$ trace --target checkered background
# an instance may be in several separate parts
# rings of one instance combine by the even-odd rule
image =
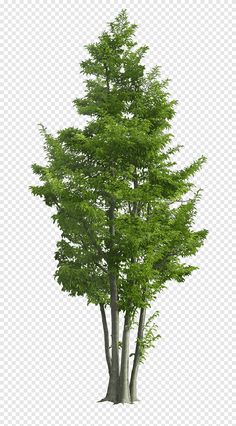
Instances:
[[[0,78],[1,94],[1,236],[1,334],[0,423],[4,426],[146,425],[173,426],[232,426],[231,410],[232,398],[232,252],[233,246],[232,213],[232,173],[233,169],[232,142],[232,52],[233,2],[225,0],[155,0],[124,1],[40,0],[1,0],[1,46]],[[52,134],[61,128],[84,125],[84,118],[79,117],[72,104],[73,99],[84,94],[83,78],[78,65],[87,55],[84,45],[93,42],[123,8],[127,8],[130,21],[138,23],[137,37],[140,44],[147,44],[151,47],[145,58],[147,69],[156,64],[161,66],[162,76],[171,79],[169,90],[173,98],[179,101],[172,128],[176,143],[185,145],[177,159],[181,167],[204,153],[208,158],[208,162],[195,178],[196,184],[205,190],[199,204],[196,228],[206,227],[209,231],[207,241],[193,261],[201,268],[182,284],[170,283],[153,305],[153,310],[159,309],[158,327],[162,337],[150,352],[139,373],[139,402],[132,405],[114,405],[109,402],[98,404],[98,400],[105,396],[108,377],[105,361],[100,313],[96,307],[86,305],[85,299],[68,297],[52,278],[55,270],[54,252],[60,234],[50,217],[53,212],[38,198],[32,196],[27,187],[39,183],[29,167],[33,162],[45,164],[43,142],[38,130],[38,123],[43,123]]]

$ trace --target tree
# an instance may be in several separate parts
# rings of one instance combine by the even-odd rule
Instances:
[[[153,320],[158,314],[157,310],[146,322],[146,311],[169,280],[184,281],[197,267],[185,263],[183,258],[196,254],[207,235],[207,230],[192,230],[200,192],[189,179],[201,168],[206,159],[202,156],[185,168],[177,169],[172,157],[182,146],[172,146],[172,135],[169,131],[170,121],[174,115],[177,101],[169,99],[167,88],[169,80],[160,78],[160,67],[156,66],[147,73],[142,62],[148,46],[137,47],[134,36],[137,25],[129,23],[126,11],[122,10],[116,18],[100,36],[97,42],[86,46],[90,58],[81,62],[82,73],[87,76],[85,97],[74,100],[78,113],[88,117],[86,126],[82,129],[72,127],[58,131],[56,136],[52,135],[41,125],[48,162],[46,166],[32,165],[33,170],[44,184],[30,187],[33,194],[42,197],[47,206],[55,208],[52,218],[61,229],[61,239],[57,244],[55,258],[58,262],[55,276],[62,289],[72,296],[85,296],[88,302],[99,306],[103,325],[105,353],[109,376],[106,396],[101,401],[107,400],[116,403],[131,403],[137,400],[137,378],[139,365],[145,360],[147,351],[159,337]],[[137,326],[136,350],[130,354],[129,343],[130,333]],[[111,347],[107,319],[107,308],[111,314]],[[123,316],[123,341],[119,341],[120,323]],[[132,369],[129,375],[129,363],[133,359]]]

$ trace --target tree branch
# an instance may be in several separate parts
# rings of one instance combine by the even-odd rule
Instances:
[[[93,258],[93,263],[98,267],[104,272],[105,272],[107,275],[108,271],[105,267],[95,260]],[[83,246],[86,251],[88,251],[88,246],[81,237],[81,241]]]
[[[102,265],[95,261],[94,260],[94,264],[100,268],[103,272],[107,274],[108,272],[106,268]]]
[[[97,250],[99,256],[100,256],[105,259],[105,254],[101,248],[100,248],[96,242],[96,241],[93,235],[92,235],[90,230],[86,223],[81,219],[82,224],[91,241],[91,242],[96,250]]]

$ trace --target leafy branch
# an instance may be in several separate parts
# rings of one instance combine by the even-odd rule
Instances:
[[[137,338],[137,340],[139,347],[139,363],[143,363],[146,358],[148,349],[155,346],[154,342],[161,337],[157,332],[158,327],[157,327],[156,323],[152,323],[153,320],[159,315],[159,311],[155,311],[153,315],[150,316],[144,327],[144,335],[142,339]]]

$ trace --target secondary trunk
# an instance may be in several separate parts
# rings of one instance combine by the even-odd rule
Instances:
[[[108,387],[107,392],[105,399],[106,400],[116,403],[118,402],[119,394],[119,316],[118,301],[117,278],[117,269],[115,263],[114,248],[115,226],[114,222],[115,220],[115,203],[113,198],[108,212],[109,223],[110,241],[110,249],[108,257],[108,277],[110,285],[110,298],[111,318],[112,340],[112,353],[111,368]]]
[[[105,352],[107,364],[109,374],[111,374],[111,360],[109,346],[109,336],[105,309],[103,304],[100,304],[100,308],[102,319],[103,328],[104,334],[104,338]]]
[[[119,398],[119,313],[117,305],[117,293],[116,280],[114,276],[110,277],[111,295],[111,312],[112,334],[112,354],[111,367],[108,386],[106,397],[103,400],[113,401],[111,402],[117,403]]]
[[[130,318],[128,314],[128,313],[125,314],[124,325],[123,333],[122,346],[121,368],[120,375],[120,383],[119,402],[124,403],[131,403],[131,398],[129,384],[129,350],[130,328]]]
[[[137,339],[133,365],[130,382],[130,387],[131,401],[132,403],[137,400],[138,400],[137,395],[137,380],[138,372],[140,357],[140,347],[139,342]],[[139,323],[138,328],[137,338],[141,340],[143,339],[145,320],[146,312],[146,308],[141,308],[140,311]]]

